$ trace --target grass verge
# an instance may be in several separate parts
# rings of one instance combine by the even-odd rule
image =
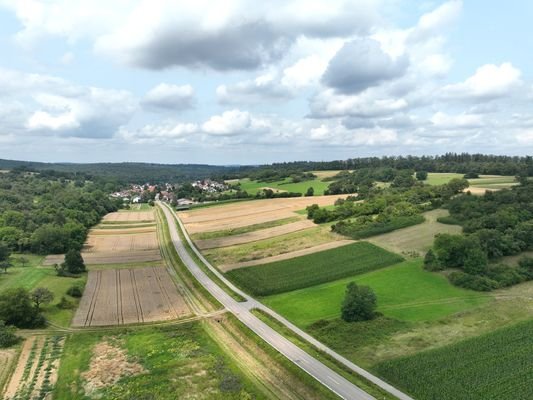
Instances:
[[[262,310],[254,309],[251,312],[258,318],[312,356],[357,386],[378,399],[389,400],[397,399],[396,398],[359,375],[329,355],[321,351],[293,332],[267,313]]]

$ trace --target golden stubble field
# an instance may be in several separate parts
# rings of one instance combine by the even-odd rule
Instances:
[[[149,267],[143,268],[104,270],[90,271],[86,287],[79,306],[72,323],[74,327],[107,326],[170,320],[177,319],[189,315],[190,311],[165,267]]]

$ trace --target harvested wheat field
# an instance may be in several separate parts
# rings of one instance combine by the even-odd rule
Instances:
[[[243,234],[211,239],[199,240],[195,241],[196,246],[201,250],[206,249],[230,246],[235,245],[257,241],[289,233],[295,232],[314,227],[317,226],[311,221],[306,219],[295,222],[270,228],[257,230]]]
[[[103,222],[130,222],[151,221],[155,221],[155,216],[153,211],[121,211],[117,212],[113,212],[108,214],[104,217]]]
[[[230,229],[257,224],[280,219],[288,218],[294,216],[294,212],[303,209],[309,205],[316,204],[323,206],[332,205],[340,197],[346,196],[315,196],[313,197],[306,197],[275,199],[256,200],[194,210],[180,213],[180,217],[187,230],[190,234]]]
[[[113,228],[101,228],[103,229],[97,228],[91,229],[89,233],[91,235],[113,235],[132,234],[145,233],[156,232],[156,225],[151,225],[147,226],[135,227],[113,226]]]
[[[148,233],[130,234],[106,235],[89,235],[83,250],[84,253],[120,252],[150,250],[154,250],[159,248],[159,247],[156,231]]]
[[[84,293],[72,324],[79,327],[98,326],[107,326],[170,320],[180,318],[191,313],[189,309],[165,267],[107,270],[90,271]]]

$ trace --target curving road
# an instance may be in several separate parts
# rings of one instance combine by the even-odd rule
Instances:
[[[304,351],[252,314],[250,310],[254,308],[259,308],[265,310],[316,347],[326,352],[359,374],[363,376],[378,386],[402,400],[413,400],[413,399],[366,371],[347,360],[304,332],[276,313],[238,289],[213,267],[194,246],[176,213],[165,204],[158,202],[167,220],[172,241],[182,261],[194,276],[225,308],[231,312],[250,329],[286,357],[343,399],[356,400],[369,400],[375,398],[370,395]],[[214,273],[230,288],[245,298],[247,302],[237,302],[204,273],[188,253],[177,232],[176,219],[188,243],[195,253],[207,266]]]

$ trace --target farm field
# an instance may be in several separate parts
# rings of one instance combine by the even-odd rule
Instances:
[[[480,175],[479,178],[473,179],[468,179],[470,186],[468,190],[473,189],[477,191],[484,189],[496,190],[510,187],[517,183],[514,176],[486,175]],[[423,181],[430,185],[440,185],[448,183],[451,179],[458,178],[463,178],[464,174],[456,173],[432,173],[430,172],[426,181]]]
[[[197,247],[201,250],[242,244],[262,240],[281,235],[295,232],[314,227],[316,226],[312,221],[306,219],[274,227],[257,230],[246,233],[211,239],[198,240],[195,242]]]
[[[258,224],[249,225],[238,228],[194,234],[190,235],[191,239],[196,241],[199,240],[204,240],[220,238],[236,235],[240,235],[258,230],[270,228],[280,226],[291,223],[296,222],[301,220],[301,217],[297,216],[295,216],[282,219],[280,219]]]
[[[190,314],[188,307],[178,291],[166,269],[162,267],[123,269],[90,271],[86,287],[78,309],[72,323],[73,326],[103,326],[150,322],[177,319]]]
[[[123,211],[107,214],[97,228],[90,230],[82,252],[82,257],[87,265],[95,264],[99,265],[106,264],[132,263],[156,261],[161,260],[153,210],[147,211]],[[63,263],[64,255],[48,255],[42,265],[51,265]],[[150,220],[148,226],[138,224],[139,219],[144,220]]]
[[[107,214],[103,219],[103,223],[116,222],[150,222],[155,221],[155,217],[152,210],[146,211],[120,211]]]
[[[342,247],[291,259],[257,266],[232,270],[226,274],[231,280],[245,290],[254,295],[265,296],[311,286],[384,267],[403,260],[400,256],[388,252],[367,242],[357,242]]]
[[[241,399],[245,398],[264,399],[263,395],[238,367],[235,363],[209,335],[201,323],[196,322],[164,328],[150,328],[133,331],[119,331],[108,333],[93,333],[70,335],[67,340],[59,372],[59,378],[54,391],[54,398],[60,400],[75,399],[129,399],[134,398],[172,400],[178,398],[211,399]]]
[[[225,272],[236,269],[267,264],[284,260],[288,260],[294,258],[323,251],[337,248],[354,243],[354,240],[335,240],[337,241],[328,242],[305,248],[258,259],[231,264],[222,264],[217,267],[220,271]]]
[[[340,306],[342,302],[347,284],[353,281],[358,284],[370,286],[375,292],[378,299],[378,311],[382,313],[387,317],[409,322],[431,321],[471,308],[484,304],[491,298],[486,295],[452,286],[444,276],[423,270],[421,259],[415,259],[367,273],[349,277],[331,282],[302,289],[270,296],[263,299],[264,303],[299,326],[304,328],[319,320],[328,320],[340,318]]]
[[[12,375],[4,390],[2,398],[6,400],[31,399],[40,399],[49,398],[57,379],[57,374],[59,366],[59,362],[64,342],[64,337],[60,336],[31,336],[23,343],[19,358]]]
[[[415,398],[425,400],[433,399],[452,400],[477,400],[494,399],[509,400],[533,398],[533,387],[531,380],[533,373],[532,349],[533,345],[533,320],[455,344],[415,355],[379,364],[373,369],[392,383],[412,394]]]
[[[322,181],[323,178],[318,176],[315,179],[296,183],[292,183],[290,178],[273,182],[252,181],[247,178],[239,180],[238,181],[241,185],[240,187],[242,191],[246,191],[250,194],[254,194],[266,188],[269,188],[275,191],[282,191],[300,193],[305,194],[309,187],[313,187],[315,195],[323,195],[325,190],[327,189],[331,181]]]
[[[245,227],[298,216],[294,212],[303,209],[310,204],[317,204],[321,206],[332,205],[338,198],[344,196],[316,196],[314,197],[286,198],[257,200],[210,207],[193,210],[186,212],[180,212],[180,217],[190,235]]]
[[[393,252],[404,254],[416,253],[422,257],[432,245],[436,234],[442,233],[459,234],[462,230],[461,226],[455,225],[444,224],[437,222],[437,218],[449,215],[449,211],[442,209],[437,209],[422,214],[425,218],[425,222],[409,227],[397,230],[368,238],[368,241]]]
[[[329,226],[318,226],[304,230],[249,243],[221,248],[204,250],[203,253],[210,262],[222,270],[240,268],[251,264],[255,265],[259,263],[263,264],[267,261],[262,260],[277,256],[284,255],[291,258],[296,251],[307,249],[311,251],[318,246],[325,245],[334,247],[337,242],[346,243],[346,237],[331,232]]]

